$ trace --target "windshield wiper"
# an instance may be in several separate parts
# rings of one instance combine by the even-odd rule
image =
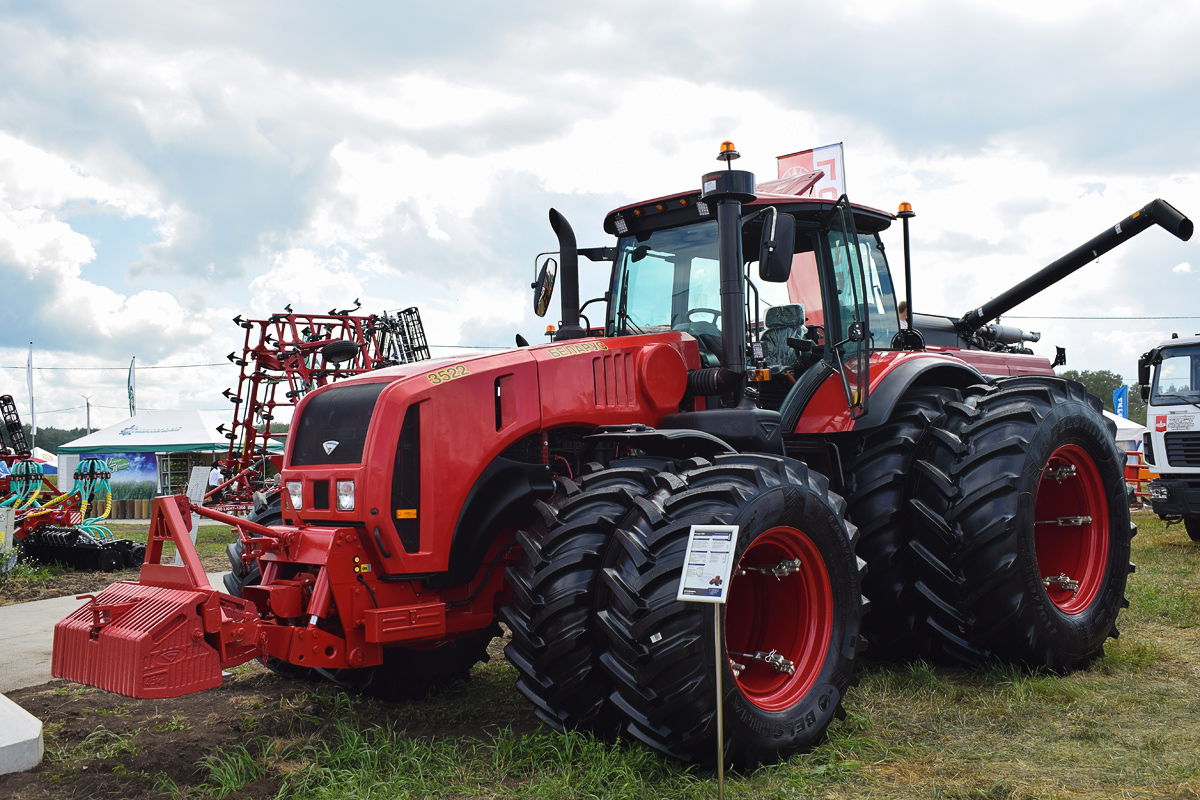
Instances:
[[[644,333],[637,325],[632,322],[627,311],[627,304],[629,283],[628,279],[629,275],[629,269],[625,268],[622,278],[622,285],[621,296],[617,316],[617,325],[618,335],[623,335],[628,333],[628,328],[632,327],[638,335]]]
[[[1156,400],[1167,398],[1177,399],[1194,406],[1200,409],[1200,403],[1198,400],[1188,396],[1176,394],[1157,394],[1151,399]]]

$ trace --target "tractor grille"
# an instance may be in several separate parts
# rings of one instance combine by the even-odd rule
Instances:
[[[1186,432],[1182,433],[1167,433],[1165,437],[1167,462],[1170,466],[1183,467],[1200,467],[1200,432]]]
[[[597,357],[593,359],[595,402],[597,407],[631,406],[635,404],[635,385],[632,353],[616,353]]]
[[[294,432],[290,467],[329,464],[356,464],[361,462],[367,431],[379,395],[388,384],[384,382],[354,383],[335,387],[310,397],[298,422],[293,425]]]

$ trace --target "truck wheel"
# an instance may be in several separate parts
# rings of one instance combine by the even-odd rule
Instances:
[[[919,463],[914,550],[920,559],[919,593],[927,603],[929,624],[942,652],[953,660],[972,664],[994,659],[1064,670],[1082,667],[1102,654],[1105,639],[1117,636],[1115,624],[1130,571],[1130,538],[1137,531],[1130,522],[1123,471],[1124,457],[1117,449],[1098,401],[1076,382],[1040,377],[1002,380],[948,409],[947,423],[931,437]]]
[[[859,441],[847,470],[853,477],[853,490],[846,498],[848,519],[858,526],[860,537],[857,554],[867,562],[868,570],[863,579],[863,593],[872,599],[873,611],[863,619],[863,633],[869,645],[868,656],[878,659],[901,660],[917,657],[923,650],[918,640],[927,634],[923,626],[916,626],[916,601],[911,595],[915,569],[909,544],[911,537],[910,517],[914,478],[910,470],[914,454],[927,430],[945,419],[945,403],[962,400],[962,392],[946,386],[920,386],[911,388],[897,405],[887,423],[870,430]]]
[[[657,476],[658,490],[637,502],[637,509],[619,529],[609,547],[597,602],[604,605],[597,618],[608,640],[600,661],[614,678],[613,701],[626,719],[625,732],[658,752],[686,762],[713,763],[716,737],[715,666],[721,664],[726,756],[743,767],[771,760],[816,743],[840,708],[860,645],[860,619],[867,605],[859,590],[865,563],[855,557],[856,527],[844,521],[844,501],[829,491],[827,480],[799,462],[772,455],[718,455],[711,463],[696,458],[680,471],[663,471]],[[727,606],[676,601],[689,532],[692,524],[732,524],[740,527]],[[712,608],[723,616],[724,653],[715,653]],[[758,570],[780,568],[780,577]]]
[[[594,598],[601,557],[616,528],[631,509],[635,499],[655,490],[655,475],[670,462],[642,459],[625,459],[581,476],[577,482],[559,477],[556,495],[548,502],[537,502],[539,518],[530,530],[516,534],[523,550],[519,563],[507,570],[507,582],[513,589],[512,600],[500,613],[513,634],[505,654],[520,674],[517,689],[534,704],[538,716],[556,729],[591,728],[607,734],[616,728],[607,701],[611,686],[597,659],[604,636],[594,626]]]
[[[1184,517],[1184,526],[1189,538],[1193,541],[1200,542],[1200,517]]]

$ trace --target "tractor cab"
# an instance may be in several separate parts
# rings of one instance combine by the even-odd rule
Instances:
[[[805,372],[822,364],[843,374],[848,405],[864,414],[871,351],[893,349],[900,326],[895,291],[879,233],[890,225],[892,215],[850,204],[845,196],[836,202],[823,199],[774,194],[765,191],[742,203],[731,228],[735,241],[724,249],[736,258],[734,280],[723,283],[721,231],[714,202],[695,191],[616,209],[607,216],[604,229],[617,237],[604,335],[623,336],[682,330],[697,339],[704,367],[725,367],[750,378],[745,394],[759,407],[777,410],[788,392]],[[729,337],[730,316],[740,317],[741,336]],[[725,299],[741,313],[731,315],[722,298],[722,289],[737,296]],[[731,341],[737,352],[725,353]]]

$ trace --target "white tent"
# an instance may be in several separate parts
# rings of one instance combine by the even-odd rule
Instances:
[[[223,456],[228,447],[228,440],[215,429],[222,420],[215,414],[193,410],[173,411],[142,411],[135,416],[59,447],[58,461],[59,473],[65,479],[72,475],[82,456],[105,456],[113,473],[114,489],[123,489],[139,499],[148,486],[155,491],[175,490],[184,485],[192,467],[207,462],[209,456],[200,454],[219,453]]]
[[[1104,416],[1116,423],[1117,429],[1115,438],[1119,446],[1126,451],[1140,450],[1143,434],[1147,432],[1146,427],[1128,419],[1116,415],[1105,410]]]
[[[173,411],[142,411],[135,416],[59,447],[59,454],[77,454],[127,452],[216,452],[228,449],[228,441],[215,429],[222,420],[216,414],[192,410]]]

